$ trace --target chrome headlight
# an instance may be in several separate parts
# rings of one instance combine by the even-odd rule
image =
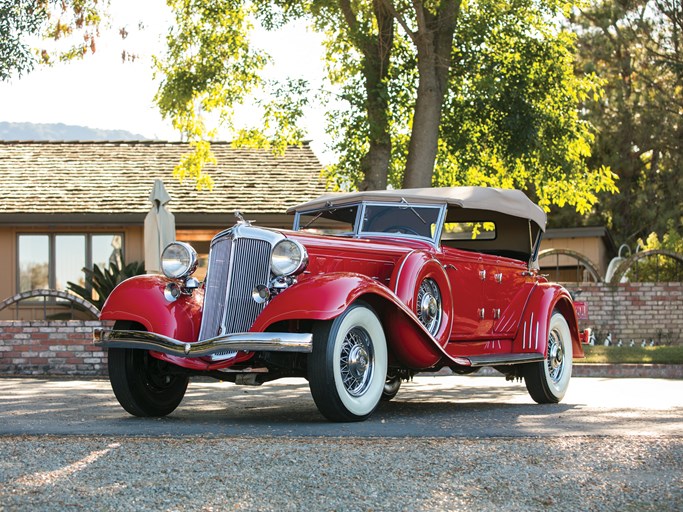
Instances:
[[[273,273],[278,276],[287,276],[301,273],[308,264],[308,256],[305,247],[300,243],[293,240],[285,239],[277,243],[273,249],[271,259],[271,269]]]
[[[189,244],[182,242],[174,242],[165,247],[161,257],[161,265],[163,273],[168,277],[174,279],[180,279],[188,276],[193,273],[196,269],[198,261],[196,252]]]

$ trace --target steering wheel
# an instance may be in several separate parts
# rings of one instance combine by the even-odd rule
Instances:
[[[388,227],[385,231],[386,232],[392,232],[406,234],[411,234],[417,236],[423,236],[415,230],[409,227],[406,226],[396,225]]]

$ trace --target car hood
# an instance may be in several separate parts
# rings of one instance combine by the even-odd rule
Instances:
[[[329,236],[290,231],[280,231],[286,236],[301,243],[307,250],[309,257],[309,263],[306,274],[314,274],[336,272],[352,272],[364,274],[382,281],[390,277],[395,265],[404,255],[415,250],[420,250],[432,253],[436,251],[431,244],[423,240],[404,237],[389,237],[381,236],[369,238],[355,238],[343,236]]]

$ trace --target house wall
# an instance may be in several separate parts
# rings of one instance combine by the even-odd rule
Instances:
[[[591,327],[596,331],[599,344],[610,331],[615,344],[620,337],[626,345],[633,338],[639,345],[642,339],[653,340],[659,344],[670,343],[683,345],[683,283],[628,283],[619,285],[589,284],[581,286],[578,299],[588,304],[588,320],[582,322],[582,328]],[[92,344],[92,329],[103,324],[98,321],[0,321],[0,375],[106,375],[106,353]]]
[[[548,249],[560,248],[577,252],[585,256],[593,262],[598,268],[603,278],[610,261],[610,257],[604,243],[600,237],[574,237],[572,238],[560,238],[542,239],[540,249],[542,251]],[[558,265],[561,267],[575,267],[577,263],[576,259],[569,256],[560,255],[558,260],[558,256],[553,255],[538,261],[542,268],[547,268],[551,269]]]
[[[16,260],[16,238],[14,230],[0,227],[0,269],[2,269],[2,278],[0,278],[0,301],[16,293],[15,291],[16,285],[16,271],[17,267]]]
[[[143,228],[139,226],[84,226],[56,228],[50,226],[42,227],[28,226],[0,227],[0,267],[3,271],[3,276],[0,280],[0,302],[17,294],[17,235],[21,233],[79,233],[120,232],[124,233],[124,257],[127,262],[138,261],[144,259],[144,247]],[[0,312],[0,320],[24,319],[31,320],[45,319],[45,314],[49,315],[57,312],[64,311],[64,308],[56,308],[44,307],[42,300],[38,306],[24,301],[19,303],[18,309],[14,304]]]

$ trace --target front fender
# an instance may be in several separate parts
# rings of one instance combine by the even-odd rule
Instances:
[[[330,320],[338,316],[357,299],[365,300],[373,307],[379,316],[384,328],[392,355],[404,365],[416,369],[423,369],[432,367],[441,359],[448,356],[440,345],[426,330],[409,308],[387,287],[364,275],[352,273],[330,273],[313,276],[278,294],[269,304],[253,324],[251,331],[266,331],[269,326],[278,322],[294,320],[310,320],[321,321]]]
[[[396,297],[385,287],[368,277],[360,274],[337,272],[317,275],[293,286],[275,296],[253,324],[251,331],[264,331],[272,324],[283,321],[308,319],[309,320],[329,320],[338,316],[353,302],[362,295],[369,294],[374,294],[392,301],[397,301]]]
[[[578,322],[569,292],[560,285],[549,283],[539,283],[535,287],[527,304],[517,333],[513,343],[513,352],[546,354],[549,332],[549,322],[553,311],[557,310],[565,317],[571,333],[573,349],[573,357],[582,358],[584,354],[579,335]]]
[[[190,295],[181,295],[176,301],[168,301],[164,295],[165,286],[173,281],[161,275],[140,275],[128,279],[119,284],[108,297],[100,313],[100,320],[125,320],[137,322],[144,326],[147,331],[161,334],[182,341],[192,342],[198,339],[201,320],[201,312],[203,296],[202,291],[196,290]]]

